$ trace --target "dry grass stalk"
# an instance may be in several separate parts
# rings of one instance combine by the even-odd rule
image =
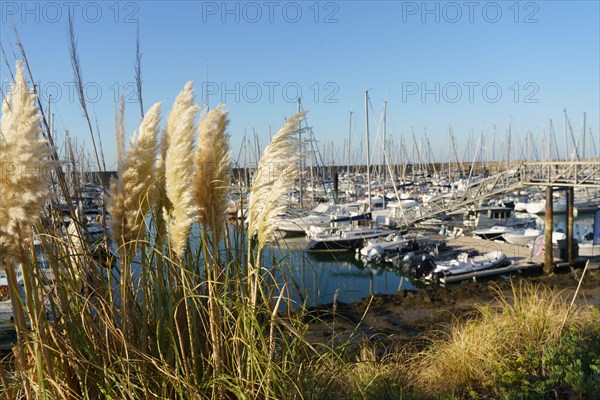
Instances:
[[[111,223],[111,233],[113,241],[118,245],[119,250],[122,309],[122,323],[125,334],[130,337],[135,334],[131,328],[130,322],[133,317],[129,305],[133,303],[134,297],[130,290],[131,274],[129,257],[135,254],[140,239],[146,237],[146,230],[145,219],[151,209],[149,196],[155,177],[154,167],[156,158],[157,146],[157,139],[160,117],[160,103],[156,103],[150,110],[142,122],[138,133],[132,138],[131,145],[123,164],[123,169],[118,181],[111,182],[111,196],[108,206],[112,216]],[[133,252],[128,251],[129,247]]]
[[[144,110],[142,92],[142,85],[141,62],[142,57],[141,50],[141,45],[139,24],[137,28],[136,41],[136,57],[134,67],[136,86],[136,92],[140,108],[141,118],[144,119]]]
[[[181,256],[185,247],[193,220],[195,211],[192,192],[193,154],[195,119],[198,107],[195,103],[192,82],[188,82],[183,90],[177,97],[167,120],[166,134],[168,139],[168,144],[165,157],[165,180],[166,194],[173,207],[166,210],[167,231],[171,245],[177,255]]]
[[[227,357],[223,354],[221,317],[217,302],[221,298],[222,274],[222,268],[220,264],[219,245],[226,227],[227,217],[227,201],[228,185],[231,174],[231,157],[229,149],[229,136],[226,132],[228,122],[227,113],[221,105],[209,112],[199,128],[199,136],[198,143],[194,157],[195,170],[194,175],[194,195],[198,209],[199,219],[204,228],[204,239],[208,239],[208,231],[212,232],[212,260],[206,259],[209,316],[210,320],[209,325],[212,345],[213,377],[218,378],[223,372],[223,363],[227,361]],[[213,393],[213,397],[224,398],[225,394],[223,389]],[[205,243],[205,250],[209,249],[208,243]]]
[[[91,121],[87,107],[80,62],[77,49],[77,40],[75,34],[73,17],[69,13],[68,25],[69,52],[72,66],[75,77],[75,81],[79,102],[86,120],[90,134],[97,164],[99,169],[102,167],[105,172],[107,167],[101,163],[94,136]]]
[[[248,250],[249,254],[248,271],[248,277],[250,284],[250,301],[253,306],[257,305],[258,298],[262,251],[267,242],[271,240],[281,215],[285,210],[288,204],[286,198],[298,174],[298,162],[301,154],[298,148],[298,135],[300,128],[300,124],[307,112],[301,112],[289,118],[274,136],[269,144],[265,149],[257,168],[251,189],[248,210]]]
[[[118,112],[115,108],[115,134],[117,149],[117,159],[118,175],[121,176],[123,169],[125,161],[125,108],[124,97],[122,95],[120,99]]]

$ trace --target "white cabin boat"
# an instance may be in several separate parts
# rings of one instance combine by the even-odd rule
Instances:
[[[323,227],[328,227],[333,222],[338,221],[349,220],[354,216],[358,216],[359,213],[350,211],[348,207],[342,205],[326,204],[320,204],[307,214],[295,218],[281,219],[277,224],[277,229],[283,234],[287,236],[298,235],[304,235],[310,226]]]
[[[516,229],[502,234],[502,238],[508,243],[513,244],[524,246],[532,244],[536,237],[545,233],[541,230],[536,228],[528,228],[524,229]]]
[[[352,251],[362,246],[365,241],[369,239],[386,236],[394,232],[388,229],[373,228],[358,226],[358,227],[342,229],[338,228],[331,228],[321,234],[311,237],[306,248],[307,251]]]

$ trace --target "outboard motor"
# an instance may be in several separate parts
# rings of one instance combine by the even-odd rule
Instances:
[[[404,252],[412,252],[418,250],[419,250],[419,246],[418,242],[414,239],[407,243],[407,244],[403,249]]]
[[[432,259],[431,258],[427,258],[420,263],[415,270],[415,278],[419,279],[428,275],[434,270],[436,266]]]
[[[384,254],[384,251],[382,247],[378,245],[372,248],[366,258],[366,260],[370,262],[373,261],[377,262],[381,259]]]

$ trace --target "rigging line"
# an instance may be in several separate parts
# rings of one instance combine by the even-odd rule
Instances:
[[[244,148],[246,137],[246,130],[242,139],[242,145],[240,146],[240,150],[239,150],[237,158],[235,162],[238,166],[240,165],[239,162],[243,148]]]
[[[308,140],[305,139],[305,143],[310,143],[311,152],[310,156],[312,160],[314,158],[318,165],[317,168],[322,165],[323,169],[323,173],[322,171],[323,179],[321,181],[326,194],[329,191],[335,204],[337,204],[337,199],[334,192],[331,184],[331,180],[327,173],[319,148],[318,144],[316,141],[312,128],[308,126],[307,118],[303,118],[303,122],[305,126],[303,129],[310,134]],[[302,103],[300,101],[299,106],[300,111],[303,111]],[[315,153],[315,148],[316,150],[316,156]]]
[[[526,157],[523,144],[519,135],[515,135],[517,143],[517,144],[519,147],[519,155],[518,159],[522,160]]]
[[[558,147],[556,139],[556,137],[553,125],[552,120],[550,120],[550,132],[549,134],[551,135],[550,140],[552,141],[550,142],[554,144],[553,150],[556,155],[556,159],[559,159],[560,156],[558,151]],[[565,153],[565,161],[567,157],[567,156]],[[552,154],[549,155],[552,157]]]
[[[572,127],[570,120],[571,119],[567,117],[567,122],[568,128],[570,132],[570,136],[573,143],[573,151],[571,155],[571,159],[573,159],[573,153],[574,153],[575,156],[577,160],[581,160],[580,159],[578,148],[578,145],[575,139]]]
[[[590,139],[592,143],[593,150],[593,154],[595,154],[597,158],[600,154],[597,149],[594,137],[592,133],[592,129],[590,126],[589,131],[590,135]]]
[[[314,138],[314,133],[311,127],[307,129],[311,138],[311,148],[317,148],[316,149],[316,159],[318,156],[317,163],[323,167],[322,171],[323,178],[321,181],[326,194],[330,190],[334,204],[337,204],[337,199],[331,185],[331,180],[327,174],[327,170],[325,167],[319,148],[318,144]],[[317,145],[313,147],[313,142]]]
[[[380,115],[379,122],[376,122],[376,136],[375,141],[379,140],[381,143],[381,126],[383,122],[384,115],[383,112]],[[371,101],[371,99],[369,96],[368,100],[371,111],[374,116],[375,112]],[[374,156],[374,147],[371,152],[371,156]],[[384,142],[382,148],[385,148],[385,144]],[[383,159],[379,161],[383,162]]]
[[[539,161],[540,157],[539,156],[537,145],[538,144],[534,143],[536,145],[532,146],[533,153],[536,161]],[[532,134],[531,136],[530,134],[530,142],[531,140]],[[538,137],[540,136],[538,135],[537,135]]]

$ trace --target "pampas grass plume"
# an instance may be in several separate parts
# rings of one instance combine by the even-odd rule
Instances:
[[[165,134],[168,142],[164,161],[166,194],[171,204],[170,208],[165,211],[165,218],[170,243],[175,253],[181,256],[185,247],[195,212],[192,191],[194,130],[194,122],[198,107],[194,102],[194,94],[191,80],[185,85],[184,89],[177,97],[168,117],[166,130]]]
[[[22,246],[29,244],[32,238],[32,226],[38,217],[49,194],[48,176],[50,163],[47,159],[50,149],[45,140],[39,138],[42,132],[35,94],[28,89],[21,62],[17,62],[14,91],[8,94],[3,104],[3,113],[0,125],[0,166],[1,170],[0,179],[0,257],[4,257],[6,261],[15,261]]]
[[[249,235],[257,235],[258,245],[260,249],[271,239],[280,218],[279,216],[285,209],[288,203],[284,200],[289,192],[298,174],[298,163],[301,149],[298,148],[298,134],[301,122],[307,112],[303,111],[289,118],[274,136],[269,144],[265,149],[263,155],[260,159],[251,190],[248,213],[249,217]]]
[[[228,123],[227,112],[223,110],[223,106],[221,105],[209,112],[199,128],[199,138],[194,157],[195,168],[194,177],[194,196],[198,209],[199,218],[204,227],[210,229],[213,233],[213,241],[217,241],[222,237],[226,223],[227,199],[228,185],[231,174],[231,156],[228,143],[229,135],[225,133]]]
[[[111,225],[111,236],[116,243],[136,241],[145,233],[144,225],[145,217],[150,211],[149,195],[155,180],[155,164],[158,145],[157,140],[160,118],[160,103],[156,103],[150,109],[141,123],[138,133],[132,138],[127,156],[124,161],[123,171],[118,181],[111,183],[111,199],[109,203],[109,210],[112,216]]]

